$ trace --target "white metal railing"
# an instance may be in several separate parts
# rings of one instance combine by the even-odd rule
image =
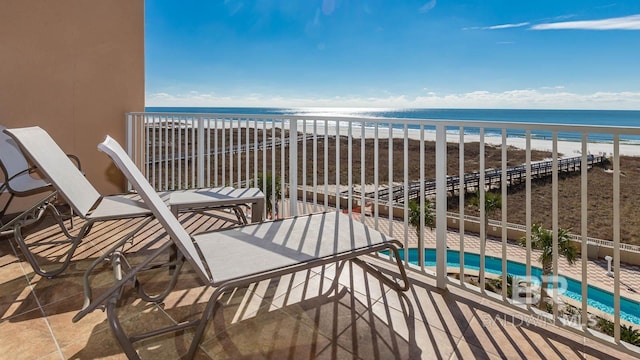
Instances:
[[[553,273],[558,274],[559,262],[563,261],[558,252],[559,215],[561,208],[559,193],[559,175],[565,163],[560,153],[578,158],[580,182],[580,231],[573,238],[582,254],[586,254],[588,243],[596,241],[588,236],[588,199],[587,176],[592,154],[606,154],[612,168],[612,202],[613,216],[611,222],[613,237],[606,245],[612,247],[614,269],[620,269],[621,234],[620,189],[620,149],[627,151],[636,145],[627,144],[621,137],[640,137],[640,128],[628,128],[495,122],[270,115],[189,114],[183,113],[128,113],[127,118],[128,153],[158,191],[188,187],[243,186],[260,186],[268,197],[272,216],[284,217],[303,213],[340,208],[349,213],[368,207],[372,208],[370,217],[360,216],[363,222],[404,241],[405,248],[416,247],[419,254],[424,254],[426,241],[415,241],[409,218],[410,212],[408,198],[418,193],[420,234],[426,234],[425,205],[431,201],[435,206],[435,245],[435,273],[420,255],[416,264],[409,260],[409,251],[404,251],[404,261],[413,270],[435,277],[438,288],[454,285],[474,291],[463,282],[447,276],[447,246],[455,244],[462,254],[469,252],[479,254],[478,282],[481,294],[495,300],[495,296],[484,291],[487,277],[485,260],[489,251],[486,242],[486,224],[499,225],[501,229],[499,257],[502,263],[502,289],[496,300],[523,311],[551,318],[555,323],[599,340],[589,327],[588,285],[597,280],[589,270],[587,257],[583,256],[573,268],[581,285],[580,321],[568,325],[559,312],[558,282],[553,282],[553,307],[550,315],[541,315],[532,304],[520,304],[507,296],[507,260],[515,260],[524,263],[527,277],[532,275],[532,267],[539,265],[530,241],[525,242],[526,258],[513,259],[513,245],[508,242],[507,235],[509,211],[507,186],[501,186],[501,220],[484,223],[488,216],[484,206],[479,206],[479,241],[471,241],[465,234],[465,193],[469,190],[477,191],[480,205],[485,203],[487,191],[494,180],[504,184],[512,181],[508,171],[486,172],[490,168],[508,169],[508,147],[519,147],[525,152],[525,162],[520,168],[526,191],[524,223],[517,225],[530,240],[533,222],[532,203],[533,163],[532,150],[549,150],[552,207],[545,215],[550,219],[553,236]],[[620,344],[621,307],[620,288],[620,271],[614,271],[612,288],[613,302],[614,342]],[[459,219],[459,236],[450,237],[447,229],[448,199],[458,197],[458,212],[452,215]],[[489,144],[501,147],[499,166],[487,164],[486,154]],[[478,148],[474,168],[468,169],[466,152]],[[465,175],[453,179],[447,173],[456,171],[460,174],[477,173],[474,185]],[[430,183],[435,183],[435,195],[428,199],[423,195]],[[460,256],[459,273],[462,280],[465,273],[464,256]],[[412,150],[418,154],[418,161],[409,156]],[[547,140],[539,140],[539,133],[546,133]],[[381,199],[382,191],[389,194],[389,199]],[[392,194],[397,194],[402,201],[393,201]],[[435,174],[427,175],[428,168],[435,168]],[[452,153],[453,144],[457,144],[458,154]],[[457,160],[458,166],[449,166]]]

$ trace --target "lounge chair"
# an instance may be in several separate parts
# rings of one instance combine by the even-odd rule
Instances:
[[[342,264],[348,260],[362,267],[384,283],[398,291],[406,291],[409,287],[406,273],[397,251],[400,243],[339,212],[323,213],[267,222],[190,236],[165,205],[118,143],[107,135],[104,142],[98,145],[98,149],[109,155],[160,222],[172,240],[160,247],[136,268],[130,269],[107,291],[101,294],[91,305],[80,312],[73,319],[74,323],[91,311],[105,304],[110,327],[128,358],[139,358],[132,343],[150,337],[195,327],[196,331],[186,357],[193,358],[203,335],[209,319],[213,316],[215,305],[219,296],[226,291],[234,288],[327,264]],[[200,319],[132,336],[126,334],[119,322],[116,303],[126,284],[135,280],[138,271],[168,248],[174,243],[184,257],[191,265],[196,273],[205,283],[215,288]],[[362,260],[361,256],[386,249],[394,254],[402,281],[402,286]]]
[[[7,129],[3,131],[14,139],[23,151],[34,163],[45,177],[71,207],[74,213],[86,221],[80,229],[73,236],[54,211],[59,224],[68,239],[55,242],[37,243],[38,246],[71,245],[63,257],[62,264],[53,270],[46,270],[41,267],[22,234],[21,227],[16,227],[14,233],[19,246],[36,273],[46,277],[53,277],[63,272],[69,264],[72,256],[84,237],[89,233],[94,223],[101,221],[147,217],[137,227],[113,246],[111,250],[106,252],[92,264],[85,275],[85,284],[91,269],[103,260],[108,258],[115,249],[123,246],[132,239],[135,234],[153,220],[152,212],[148,209],[140,197],[135,194],[126,194],[106,196],[101,196],[86,178],[69,159],[46,131],[39,127],[29,127],[27,128]],[[158,195],[165,199],[165,207],[168,205],[172,192],[164,192]],[[215,202],[208,201],[206,205],[210,208],[215,208]],[[237,204],[242,204],[244,200],[241,195],[237,200]],[[255,188],[252,194],[260,191]],[[190,207],[183,210],[189,210],[197,206]],[[226,200],[225,206],[229,204]]]
[[[41,219],[49,203],[55,198],[57,193],[54,187],[49,182],[37,177],[31,175],[36,171],[36,167],[30,166],[23,154],[13,139],[6,135],[3,131],[6,127],[0,125],[0,168],[4,176],[3,181],[0,185],[0,194],[7,192],[8,198],[0,212],[0,235],[6,235],[12,233],[15,225],[19,222],[22,227],[33,223]],[[15,197],[22,197],[35,195],[39,194],[43,195],[33,205],[26,210],[4,222],[2,220]],[[80,163],[78,158],[72,155],[66,155],[75,161],[78,168],[80,168]]]

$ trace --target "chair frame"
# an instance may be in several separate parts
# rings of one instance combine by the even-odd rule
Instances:
[[[105,307],[111,329],[127,357],[131,359],[139,359],[133,344],[138,341],[163,334],[192,328],[196,328],[195,334],[185,357],[190,359],[194,357],[209,320],[214,315],[218,298],[227,290],[257,282],[329,264],[338,264],[338,272],[334,280],[334,287],[345,261],[351,261],[396,291],[407,291],[410,286],[404,266],[398,252],[398,248],[403,246],[399,241],[389,238],[344,214],[337,212],[308,215],[258,224],[254,224],[232,229],[205,233],[191,236],[161,203],[160,199],[129,157],[116,141],[107,136],[104,142],[98,145],[99,150],[106,153],[123,173],[133,187],[145,201],[172,240],[167,242],[153,252],[138,266],[123,273],[120,268],[113,272],[118,274],[116,283],[88,306],[74,316],[73,322],[77,322],[88,313],[98,308]],[[200,319],[153,330],[142,334],[129,335],[125,332],[118,317],[117,304],[125,286],[130,282],[135,282],[136,275],[164,252],[175,245],[180,251],[179,259],[190,263],[195,271],[206,284],[215,288]],[[358,248],[337,245],[340,251],[327,252],[324,247],[318,255],[304,253],[304,261],[284,256],[286,265],[278,264],[264,265],[260,270],[217,280],[203,249],[198,244],[199,238],[204,243],[214,243],[213,238],[226,236],[234,240],[240,230],[247,234],[257,234],[271,227],[282,227],[289,234],[297,222],[304,226],[305,222],[319,221],[323,226],[330,225],[334,220],[335,228],[326,228],[316,229],[322,238],[314,244],[311,239],[312,247],[319,246],[324,241],[349,240],[353,233],[370,235],[361,242]],[[386,250],[393,254],[403,286],[391,279],[360,258],[365,255]],[[262,252],[280,253],[273,250],[270,242],[266,240],[265,246],[259,241],[251,245],[261,248]],[[349,236],[338,230],[338,224],[352,231]]]
[[[67,229],[60,214],[54,206],[47,202],[43,211],[50,211],[66,237],[65,240],[45,242],[40,242],[34,245],[41,246],[54,246],[71,244],[60,265],[52,270],[44,270],[30,249],[22,232],[23,225],[19,223],[15,224],[14,231],[15,238],[24,255],[36,273],[44,277],[51,278],[61,274],[69,265],[75,251],[89,233],[96,222],[122,219],[139,218],[149,217],[92,264],[85,274],[85,289],[89,281],[90,272],[103,260],[108,259],[127,243],[131,242],[135,234],[153,220],[153,214],[135,194],[125,194],[105,196],[100,195],[81,172],[73,164],[46,131],[38,126],[25,128],[5,129],[4,132],[12,138],[20,147],[22,151],[37,167],[57,191],[57,195],[61,196],[69,205],[75,214],[86,221],[80,229],[73,234]],[[86,295],[90,296],[91,290],[85,290]],[[214,204],[208,208],[217,208]]]
[[[0,193],[8,192],[9,198],[0,211],[0,235],[7,235],[12,233],[14,226],[19,226],[24,227],[38,221],[42,218],[49,203],[53,202],[57,196],[57,190],[47,181],[36,178],[32,179],[33,184],[24,189],[19,189],[11,185],[21,178],[37,172],[37,167],[30,165],[22,152],[12,139],[2,131],[7,128],[0,124],[0,169],[3,174],[4,182],[0,184]],[[42,193],[47,193],[32,206],[12,218],[7,223],[2,223],[2,219],[5,215],[15,197],[24,197],[39,194]],[[79,158],[74,155],[67,154],[68,157],[75,161],[77,167],[81,170],[81,166]]]

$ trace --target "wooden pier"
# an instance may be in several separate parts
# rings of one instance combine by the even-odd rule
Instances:
[[[394,203],[403,203],[405,200],[405,189],[403,185],[398,185],[389,190],[389,188],[378,190],[378,199],[387,202],[391,199]],[[553,160],[536,162],[531,164],[531,176],[532,180],[552,176]],[[507,169],[507,186],[515,185],[526,181],[526,164],[518,165]],[[502,168],[486,169],[484,176],[484,185],[486,189],[501,187],[502,177]],[[558,172],[573,172],[580,171],[582,157],[577,157],[558,159]],[[465,174],[463,184],[465,192],[475,192],[479,188],[480,178],[480,172],[474,172]],[[460,176],[447,176],[447,188],[450,195],[452,195],[459,191],[461,186]],[[408,184],[408,200],[419,198],[421,189],[420,181],[413,181]],[[426,197],[435,196],[436,181],[434,179],[424,181],[424,193]],[[588,155],[587,160],[587,165],[589,168],[606,160],[606,157],[601,155]],[[376,192],[367,192],[364,196],[369,199],[373,199]],[[354,199],[360,197],[360,192],[353,192]],[[342,193],[346,195],[348,191]]]
[[[258,151],[267,150],[279,146],[288,147],[291,142],[290,138],[285,138],[284,141],[278,137],[273,139],[255,144],[244,145],[246,144],[229,147],[221,150],[212,149],[207,153],[203,154],[206,155],[214,156],[221,155],[232,155],[249,151]],[[178,161],[191,160],[197,157],[196,152],[189,152],[187,153],[166,155],[162,154],[154,156],[150,154],[147,164],[159,164],[171,161]],[[311,140],[316,136],[313,135],[303,135],[297,137],[297,142],[301,142]]]

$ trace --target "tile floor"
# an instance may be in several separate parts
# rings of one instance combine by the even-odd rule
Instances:
[[[547,358],[581,359],[634,358],[629,355],[595,341],[521,314],[471,292],[452,286],[446,290],[436,289],[434,280],[415,273],[411,273],[411,288],[405,293],[396,293],[356,266],[347,263],[338,274],[336,266],[328,266],[256,284],[224,294],[221,308],[210,322],[196,359],[338,359],[347,358],[370,359],[491,359]],[[41,359],[64,359],[125,358],[110,330],[103,311],[95,311],[76,323],[70,321],[82,306],[82,275],[90,262],[140,220],[122,220],[97,224],[75,254],[70,268],[59,277],[48,279],[36,275],[14,246],[10,236],[0,239],[0,358]],[[202,311],[212,290],[202,285],[193,272],[188,267],[182,271],[178,285],[162,304],[152,304],[139,300],[132,288],[124,292],[118,311],[125,330],[136,331],[196,318]],[[143,359],[176,359],[186,352],[192,335],[192,330],[169,334],[137,343],[136,348]],[[234,225],[234,216],[218,212],[212,217],[185,213],[180,220],[192,232]],[[152,239],[165,237],[159,226],[154,225],[136,237],[135,246],[127,252],[141,254],[149,250]],[[94,295],[104,291],[113,282],[110,265],[105,263],[95,270],[91,279]],[[159,270],[145,275],[143,281],[151,290],[167,279],[166,272]],[[58,237],[55,227],[44,226],[30,235],[31,242]],[[56,261],[56,250],[45,247],[38,253],[38,257]],[[393,266],[371,258],[374,263],[393,277]],[[337,288],[330,287],[337,278]]]

